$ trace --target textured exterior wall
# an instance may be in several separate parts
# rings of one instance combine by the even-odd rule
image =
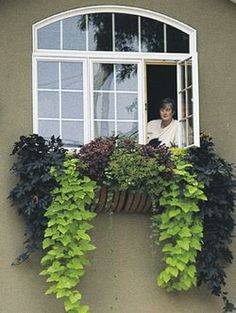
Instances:
[[[32,24],[54,14],[75,8],[92,5],[105,4],[128,5],[153,10],[168,15],[193,27],[198,31],[199,70],[200,84],[200,110],[201,128],[211,133],[215,140],[218,152],[229,161],[236,162],[235,138],[236,134],[236,91],[235,87],[236,75],[236,5],[226,0],[158,0],[137,1],[61,0],[48,1],[44,0],[0,0],[0,132],[0,169],[1,173],[0,188],[0,236],[1,240],[0,293],[0,313],[63,313],[63,304],[49,296],[44,296],[46,285],[43,278],[38,276],[40,269],[38,254],[24,264],[18,267],[10,267],[11,262],[22,250],[24,225],[14,209],[10,208],[7,196],[14,182],[8,171],[13,160],[9,157],[13,144],[21,134],[28,134],[32,132],[32,86],[31,82]],[[204,288],[181,294],[168,294],[156,286],[155,277],[161,266],[161,258],[156,247],[152,246],[150,238],[149,217],[141,215],[101,215],[97,218],[94,233],[97,249],[91,256],[92,265],[90,265],[81,285],[81,290],[84,295],[84,302],[90,304],[92,313],[106,313],[110,312],[125,313],[216,313],[221,312],[221,303],[215,298],[211,297]],[[228,268],[228,289],[232,298],[236,303],[236,268],[235,264]]]

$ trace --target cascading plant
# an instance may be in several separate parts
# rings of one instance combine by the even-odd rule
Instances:
[[[165,268],[160,274],[157,281],[159,286],[169,291],[178,290],[187,290],[197,285],[197,274],[196,263],[198,251],[202,249],[203,228],[201,219],[196,214],[200,209],[198,204],[200,200],[207,200],[203,191],[204,183],[198,182],[195,175],[191,173],[190,169],[192,166],[186,159],[186,150],[175,148],[171,148],[171,158],[173,162],[172,177],[165,183],[165,187],[162,191],[159,198],[159,203],[163,213],[154,213],[152,219],[152,228],[156,229],[157,237],[158,242],[163,242],[162,251],[164,255],[163,260],[165,264]]]
[[[91,238],[87,232],[93,227],[90,222],[97,215],[87,209],[91,204],[95,197],[96,183],[86,176],[81,177],[77,169],[78,160],[70,157],[65,160],[62,173],[58,173],[54,167],[51,171],[57,182],[59,187],[55,188],[52,193],[53,199],[45,214],[48,221],[44,236],[43,247],[47,254],[42,258],[41,263],[45,269],[40,274],[48,276],[47,282],[52,283],[46,294],[55,294],[57,298],[64,298],[64,303],[65,311],[69,313],[87,313],[90,308],[86,305],[81,305],[81,294],[76,288],[81,278],[84,274],[84,268],[89,262],[86,256],[87,252],[96,248],[91,243]]]
[[[15,263],[23,262],[36,248],[44,247],[45,254],[41,262],[44,269],[41,274],[47,276],[47,280],[51,285],[47,292],[55,294],[57,298],[64,298],[65,312],[74,313],[87,313],[90,307],[81,304],[81,294],[76,288],[85,271],[85,267],[88,262],[86,253],[94,248],[88,231],[93,227],[91,221],[97,216],[94,212],[97,191],[102,185],[106,186],[111,196],[111,202],[107,205],[112,205],[113,192],[125,190],[134,193],[144,193],[150,196],[152,203],[152,211],[151,224],[154,241],[162,246],[164,268],[157,278],[158,285],[168,291],[177,290],[187,290],[204,281],[213,294],[222,296],[225,303],[224,312],[232,312],[235,308],[221,288],[226,284],[223,262],[231,263],[233,258],[228,246],[231,241],[234,223],[231,215],[234,207],[235,187],[231,166],[216,155],[209,141],[202,141],[202,146],[189,151],[178,148],[169,149],[162,145],[155,148],[149,145],[139,145],[129,138],[98,138],[81,148],[79,152],[66,154],[59,139],[53,138],[49,141],[37,135],[21,138],[20,142],[16,143],[13,152],[18,158],[13,167],[13,172],[19,176],[19,181],[9,197],[26,219],[27,229],[26,251]]]

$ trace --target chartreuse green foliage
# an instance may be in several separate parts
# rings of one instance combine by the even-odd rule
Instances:
[[[84,273],[84,266],[89,263],[85,254],[95,248],[91,243],[91,238],[87,232],[93,227],[89,222],[97,215],[87,209],[93,200],[95,196],[96,183],[87,177],[80,177],[77,168],[78,159],[68,158],[64,161],[63,170],[60,174],[54,169],[51,170],[57,182],[60,187],[53,190],[53,201],[47,210],[45,214],[48,220],[48,224],[46,229],[42,248],[46,250],[46,255],[42,258],[41,263],[45,269],[40,274],[48,276],[47,282],[52,283],[46,294],[55,294],[57,298],[64,298],[65,311],[71,313],[85,313],[89,311],[89,306],[81,306],[81,293],[75,289]]]
[[[177,148],[171,148],[171,156],[174,165],[173,170],[173,175],[171,179],[165,183],[165,187],[160,196],[159,202],[161,207],[165,208],[162,214],[154,214],[152,219],[153,223],[152,227],[157,227],[159,230],[159,241],[163,241],[162,251],[164,255],[163,260],[166,264],[165,268],[160,274],[158,278],[158,285],[168,291],[177,290],[187,290],[196,285],[197,282],[196,257],[202,246],[203,230],[202,222],[196,214],[199,210],[198,204],[199,200],[206,200],[203,190],[204,184],[197,181],[195,175],[191,174],[190,169],[192,166],[185,158],[185,150]]]

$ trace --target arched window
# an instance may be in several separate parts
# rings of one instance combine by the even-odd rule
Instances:
[[[112,6],[100,6],[78,9],[63,13],[46,19],[33,26],[34,42],[33,52],[34,124],[34,131],[47,138],[53,134],[61,137],[66,146],[71,147],[83,144],[98,136],[107,136],[119,134],[136,138],[141,143],[146,143],[146,127],[147,121],[156,117],[158,110],[158,104],[162,98],[171,97],[175,99],[177,104],[177,112],[176,117],[179,123],[179,146],[199,145],[198,77],[197,68],[196,33],[194,29],[169,17],[150,11],[128,7]]]

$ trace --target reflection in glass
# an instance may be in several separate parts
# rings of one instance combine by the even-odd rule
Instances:
[[[115,135],[115,124],[114,122],[102,121],[95,121],[94,124],[94,137],[107,136],[111,136]]]
[[[112,64],[94,64],[93,70],[94,69],[93,75],[94,75],[93,79],[94,85],[94,90],[114,90],[114,65]]]
[[[138,118],[138,109],[137,94],[127,94],[123,93],[121,94],[117,94],[117,119],[120,120],[137,120]]]
[[[189,51],[189,35],[169,25],[166,25],[167,33],[167,52],[186,53],[190,52]]]
[[[83,93],[81,92],[62,92],[61,96],[62,110],[62,118],[72,118],[83,119]]]
[[[155,20],[143,17],[141,17],[141,51],[144,52],[164,52],[164,38],[163,23],[160,22]]]
[[[59,123],[59,121],[49,120],[39,120],[38,131],[40,136],[41,136],[47,139],[52,138],[50,137],[54,135],[56,137],[60,136]]]
[[[59,50],[60,48],[60,23],[59,21],[50,24],[44,27],[40,28],[37,32],[38,45],[38,49],[55,49]]]
[[[85,17],[85,15],[83,16],[77,16],[68,18],[63,20],[63,49],[68,50],[86,50],[86,32],[84,28],[83,30],[80,26],[83,21]]]
[[[115,50],[118,51],[138,51],[138,16],[131,15],[127,14],[115,14]]]
[[[193,113],[193,103],[192,88],[191,88],[187,89],[188,107],[188,115],[192,115]]]
[[[84,142],[84,137],[83,122],[77,121],[62,121],[62,140],[65,145],[70,146],[75,146],[82,145]]]
[[[88,17],[88,30],[89,50],[92,51],[112,51],[112,14],[110,13],[96,13],[94,14],[89,14]]]
[[[114,98],[114,93],[96,93],[95,91],[94,96],[94,118],[97,119],[114,119],[115,117]]]
[[[182,63],[181,64],[181,89],[183,89],[187,86],[185,86],[186,82],[185,71],[185,62],[184,62]]]
[[[194,139],[193,126],[193,117],[192,117],[188,119],[188,124],[187,122],[188,126],[188,145],[190,145],[194,143]]]
[[[191,86],[192,84],[192,66],[189,60],[186,65],[187,67],[187,86]]]
[[[136,122],[118,122],[117,125],[117,132],[119,135],[128,137],[137,138],[138,134],[138,123]]]
[[[119,91],[137,91],[138,86],[137,85],[137,65],[135,64],[117,64],[116,66],[115,64],[116,70],[116,89]]]
[[[59,69],[58,62],[43,61],[39,61],[38,64],[38,88],[45,89],[58,89],[59,87]]]
[[[184,147],[185,146],[187,145],[187,139],[186,124],[186,119],[184,120],[179,122],[180,132],[180,145]]]
[[[51,91],[39,91],[38,94],[38,114],[39,118],[59,118],[59,92]]]
[[[181,95],[181,107],[182,105],[181,112],[182,110],[181,118],[185,118],[186,116],[186,92],[184,91],[182,91],[180,95]]]
[[[83,90],[83,76],[82,63],[72,62],[62,62],[61,65],[61,87],[62,89],[73,90]]]

